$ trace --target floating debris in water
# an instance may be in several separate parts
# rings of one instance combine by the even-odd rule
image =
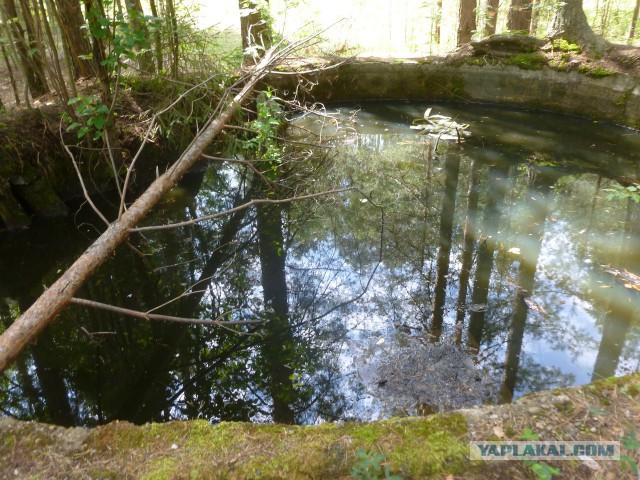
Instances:
[[[470,135],[468,124],[462,124],[458,123],[448,116],[437,114],[431,115],[432,108],[428,108],[425,112],[423,118],[413,120],[413,124],[409,127],[415,130],[419,130],[418,134],[424,134],[436,137],[443,140],[452,140],[463,141],[463,137]]]
[[[486,311],[487,307],[487,305],[485,304],[471,304],[469,308],[470,311],[479,313],[484,312]]]
[[[544,308],[529,297],[524,297],[524,301],[528,308],[533,311],[539,312],[546,315],[547,312],[546,312]]]
[[[400,333],[394,336],[392,341],[385,342],[383,347],[372,338],[377,348],[368,348],[359,360],[359,375],[369,393],[381,401],[387,413],[392,416],[423,415],[479,405],[486,401],[493,389],[490,380],[484,371],[475,366],[473,360],[462,347],[446,343],[430,343],[423,338]]]
[[[621,271],[610,267],[606,265],[601,265],[601,268],[607,273],[613,276],[618,280],[622,281],[626,288],[635,290],[640,291],[640,276],[627,270]]]

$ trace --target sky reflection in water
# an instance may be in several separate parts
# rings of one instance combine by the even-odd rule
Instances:
[[[638,370],[640,292],[611,272],[640,273],[639,204],[607,198],[609,189],[639,181],[640,135],[632,131],[570,117],[476,105],[393,103],[337,106],[326,116],[300,118],[295,124],[322,134],[331,146],[329,160],[307,181],[316,191],[351,186],[360,189],[267,212],[261,222],[255,212],[133,240],[148,256],[143,261],[125,247],[85,286],[82,296],[135,309],[150,309],[179,294],[208,272],[214,278],[205,295],[172,303],[162,313],[234,319],[268,318],[272,327],[244,327],[242,337],[219,329],[149,324],[71,306],[6,376],[0,391],[5,414],[66,424],[94,424],[121,418],[137,422],[195,418],[311,423],[341,419],[373,419],[394,415],[423,414],[491,402],[505,402],[530,391],[589,382],[594,378]],[[51,223],[2,239],[0,315],[5,325],[32,301],[39,291],[86,246],[94,234],[76,218]],[[179,221],[226,208],[251,189],[234,169],[223,171],[213,166],[188,178],[159,208],[156,219]],[[416,133],[408,127],[429,108],[470,127],[465,143]],[[264,307],[263,285],[278,282],[277,258],[285,254],[286,302],[280,306],[287,325],[274,321],[278,309]],[[259,240],[281,236],[285,245],[267,255]],[[68,240],[63,246],[42,241],[57,235]],[[300,140],[306,136],[293,128],[289,135]],[[273,302],[284,292],[275,288]]]

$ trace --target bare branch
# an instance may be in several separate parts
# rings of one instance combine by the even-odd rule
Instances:
[[[195,324],[211,326],[229,326],[259,324],[266,323],[268,320],[251,320],[225,321],[216,319],[210,320],[190,318],[172,316],[139,311],[125,308],[81,298],[73,297],[69,303],[111,312],[126,316],[147,320],[154,320],[167,321],[179,323]]]
[[[253,206],[267,204],[284,204],[296,201],[315,198],[343,192],[357,190],[354,187],[321,192],[283,199],[255,199],[233,208],[218,213],[196,218],[191,220],[171,224],[139,227],[130,229],[131,232],[141,232],[163,230],[192,225],[200,222],[222,217]]]
[[[94,211],[105,224],[107,227],[111,224],[97,207],[92,200],[86,188],[81,172],[73,154],[64,141],[62,131],[62,121],[59,125],[59,130],[61,142],[64,149],[70,158],[72,162],[75,171],[79,180],[83,193],[85,199],[89,204]]]
[[[218,106],[223,111],[216,117],[212,117],[204,129],[195,138],[170,169],[156,179],[151,185],[114,223],[110,224],[103,234],[68,268],[55,283],[44,292],[0,337],[0,372],[5,370],[18,356],[45,328],[71,300],[76,292],[93,272],[108,259],[117,246],[126,241],[132,228],[145,217],[169,189],[173,187],[188,170],[193,166],[205,149],[233,118],[239,106],[247,100],[257,84],[264,76],[274,60],[274,51],[269,51],[265,58],[252,72],[252,76],[242,89],[231,101],[227,100]]]

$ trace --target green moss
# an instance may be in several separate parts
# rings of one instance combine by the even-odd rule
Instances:
[[[621,391],[626,394],[632,397],[636,397],[640,395],[640,385],[632,383],[621,388]]]
[[[371,443],[375,442],[379,438],[381,434],[375,424],[370,424],[364,427],[356,427],[356,428],[352,435],[355,439],[361,440],[367,443]]]
[[[421,477],[427,475],[451,473],[458,473],[468,469],[470,465],[468,458],[468,443],[466,437],[467,429],[466,422],[463,417],[457,414],[430,417],[430,422],[423,422],[417,432],[412,432],[405,430],[401,443],[392,449],[385,450],[388,459],[394,467],[400,467],[400,471],[410,477]]]
[[[168,457],[164,457],[156,460],[151,463],[149,471],[141,476],[141,480],[166,480],[176,478],[176,468],[179,464],[179,459]]]
[[[505,62],[508,65],[513,65],[526,70],[538,70],[543,68],[547,64],[547,60],[543,55],[536,53],[522,53],[506,59]]]
[[[87,473],[92,480],[118,480],[123,477],[112,471],[104,469],[90,469]]]
[[[571,415],[575,412],[575,407],[573,403],[564,403],[556,405],[556,408],[558,411],[567,415]]]
[[[466,57],[464,60],[464,64],[474,66],[484,66],[488,64],[488,60],[484,57],[478,57],[475,56],[471,57]]]
[[[279,425],[256,425],[240,423],[226,423],[211,425],[203,421],[150,425],[138,428],[122,423],[114,427],[105,428],[100,441],[113,441],[112,448],[125,452],[142,449],[151,460],[147,462],[142,478],[148,479],[183,478],[281,478],[338,477],[348,475],[358,450],[373,450],[385,455],[393,472],[401,472],[412,477],[459,472],[468,466],[467,456],[466,421],[458,413],[420,418],[395,419],[372,423],[326,424],[310,427],[294,427]],[[138,430],[142,435],[132,435],[131,429]]]
[[[581,53],[582,50],[580,46],[576,44],[573,44],[562,38],[553,40],[552,45],[555,50],[571,53]]]
[[[625,107],[632,94],[632,89],[630,89],[625,91],[615,103],[616,106],[621,107]]]
[[[144,429],[136,428],[134,425],[127,422],[118,422],[118,421],[98,429],[92,443],[92,447],[98,450],[109,450],[113,448],[124,450],[144,446],[146,437]]]
[[[603,78],[611,76],[616,75],[616,72],[607,69],[599,66],[592,67],[588,65],[581,65],[578,69],[579,72],[587,76],[594,78]]]

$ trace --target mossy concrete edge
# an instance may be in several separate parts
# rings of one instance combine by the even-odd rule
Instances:
[[[266,83],[276,88],[285,96],[296,94],[301,100],[322,102],[337,101],[386,100],[447,101],[499,104],[590,117],[636,129],[640,128],[640,79],[632,75],[617,73],[601,78],[592,78],[577,71],[563,72],[544,65],[534,70],[506,64],[484,64],[475,57],[464,59],[419,59],[398,61],[393,59],[356,59],[340,64],[333,60],[324,60],[305,65],[297,65],[287,74],[275,72],[266,78]],[[304,73],[292,75],[296,70]]]
[[[531,473],[522,462],[473,462],[468,459],[469,440],[498,440],[519,439],[526,427],[540,434],[542,440],[617,440],[635,428],[640,414],[640,373],[624,377],[607,379],[584,386],[567,388],[525,396],[513,404],[481,407],[425,417],[399,418],[367,423],[330,423],[313,426],[260,425],[229,422],[210,424],[204,420],[184,421],[136,426],[126,422],[115,422],[95,428],[66,428],[5,418],[0,420],[0,478],[138,478],[142,479],[213,478],[237,479],[255,478],[349,478],[358,450],[383,454],[391,472],[406,478],[512,478],[524,478]],[[592,468],[579,461],[560,462],[564,478],[583,478]],[[618,478],[625,478],[626,473],[619,462],[603,462],[602,473],[612,472]],[[577,434],[570,431],[579,423],[583,426]],[[639,452],[626,452],[634,458]]]

